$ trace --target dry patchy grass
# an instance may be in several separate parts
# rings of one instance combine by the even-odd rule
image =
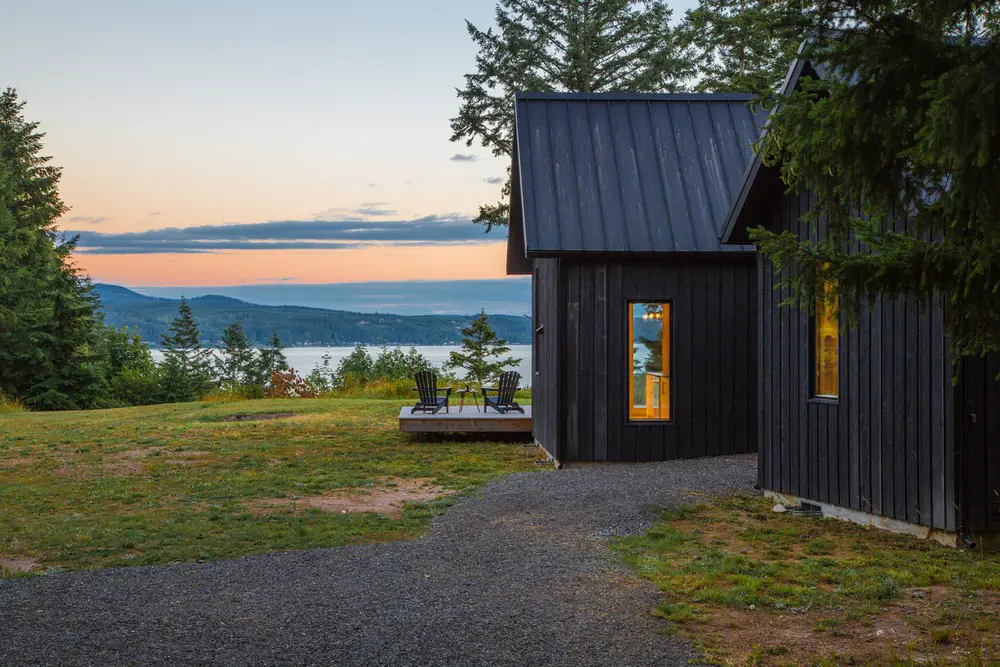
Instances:
[[[761,498],[738,498],[671,511],[645,535],[621,539],[615,545],[631,568],[661,587],[664,601],[653,613],[673,622],[707,651],[710,658],[724,664],[757,665],[927,664],[1000,664],[1000,556],[959,550],[838,521],[771,513],[771,503]]]
[[[17,413],[0,415],[0,577],[29,572],[226,558],[261,552],[408,538],[419,534],[450,501],[448,495],[473,488],[498,475],[536,468],[537,450],[515,443],[469,441],[424,442],[397,431],[398,400],[344,399],[273,399],[231,403],[194,403],[111,410],[55,413]],[[238,415],[268,415],[294,413],[281,419],[231,419]],[[350,507],[336,504],[350,498]]]

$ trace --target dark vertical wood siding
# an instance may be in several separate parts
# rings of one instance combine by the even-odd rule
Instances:
[[[558,271],[559,259],[540,259],[533,262],[532,288],[532,325],[534,329],[532,352],[532,397],[533,437],[554,457],[560,459],[558,431],[558,398],[559,394],[557,361],[559,357],[559,280]]]
[[[756,269],[754,256],[718,255],[662,260],[559,260],[559,302],[561,325],[559,333],[558,408],[545,403],[541,413],[535,412],[536,438],[541,442],[552,435],[550,420],[553,408],[559,416],[559,459],[573,460],[647,461],[755,451],[757,428]],[[671,369],[672,419],[667,423],[627,422],[628,379],[627,301],[671,301]],[[551,371],[540,358],[541,375]]]
[[[812,500],[946,530],[958,529],[954,482],[954,434],[949,426],[953,418],[955,398],[951,380],[953,370],[943,331],[943,307],[881,298],[862,317],[858,327],[841,336],[839,355],[839,400],[813,399],[812,335],[808,316],[798,309],[778,306],[787,293],[773,287],[779,279],[771,262],[760,260],[760,335],[760,474],[762,487]],[[798,221],[811,204],[809,193],[785,196],[772,213],[772,229],[789,230],[803,238],[817,238],[818,230]]]
[[[960,443],[958,453],[958,483],[961,501],[960,509],[967,528],[974,533],[993,532],[1000,531],[1000,429],[1000,383],[996,380],[1000,367],[1000,357],[992,355],[984,359],[965,359],[961,366],[956,415],[956,425]]]

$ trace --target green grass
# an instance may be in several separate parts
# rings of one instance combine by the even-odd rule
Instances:
[[[644,535],[619,539],[614,546],[629,566],[661,588],[665,599],[655,614],[672,621],[706,647],[714,659],[735,664],[818,664],[827,658],[835,664],[852,657],[861,663],[944,659],[957,646],[966,652],[967,664],[987,664],[978,657],[983,651],[1000,660],[1000,556],[956,549],[838,521],[771,513],[771,502],[758,498],[736,497],[716,503],[681,508],[668,513]],[[870,641],[880,628],[885,628],[877,641]]]
[[[371,513],[336,514],[300,506],[268,504],[269,499],[314,496],[344,490],[365,491],[399,478],[425,478],[446,489],[467,491],[500,474],[534,469],[538,451],[517,443],[421,441],[397,431],[398,400],[346,399],[267,399],[226,403],[193,403],[99,411],[6,414],[0,417],[0,577],[4,574],[2,559],[23,558],[36,560],[40,568],[74,569],[228,558],[253,553],[410,538],[419,534],[450,500],[411,505],[397,518]],[[293,418],[264,421],[224,422],[229,414],[295,412]]]

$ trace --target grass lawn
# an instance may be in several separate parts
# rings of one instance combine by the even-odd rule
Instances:
[[[421,533],[449,499],[430,500],[448,492],[469,490],[501,474],[535,469],[539,450],[516,443],[421,441],[396,431],[400,400],[346,399],[274,399],[226,403],[193,403],[99,411],[51,413],[16,413],[0,415],[0,578],[30,568],[32,572],[226,558],[255,553],[411,538]],[[263,420],[223,421],[240,413],[291,413],[291,417]],[[364,511],[368,503],[378,511]]]
[[[772,502],[758,497],[740,497],[671,511],[645,535],[620,539],[615,546],[630,567],[662,588],[664,601],[653,613],[675,622],[679,631],[695,640],[713,659],[725,664],[756,665],[929,664],[1000,665],[1000,556],[955,549],[844,522],[772,513]]]

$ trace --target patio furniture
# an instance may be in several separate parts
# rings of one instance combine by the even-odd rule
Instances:
[[[460,399],[459,412],[463,412],[465,398],[467,394],[471,394],[473,400],[475,404],[476,410],[479,413],[478,393],[476,389],[467,386],[457,390]]]
[[[516,410],[523,414],[524,410],[514,399],[521,375],[514,371],[507,371],[500,375],[498,387],[482,387],[482,392],[484,403],[483,410],[484,414],[490,406],[499,413],[504,414],[511,410]],[[488,392],[496,393],[496,397],[490,397]]]
[[[437,384],[437,375],[430,371],[420,371],[415,374],[416,387],[412,389],[418,392],[418,401],[411,410],[411,414],[421,411],[426,413],[437,414],[443,407],[448,413],[448,402],[452,387],[438,389]],[[439,395],[444,391],[444,396]]]

